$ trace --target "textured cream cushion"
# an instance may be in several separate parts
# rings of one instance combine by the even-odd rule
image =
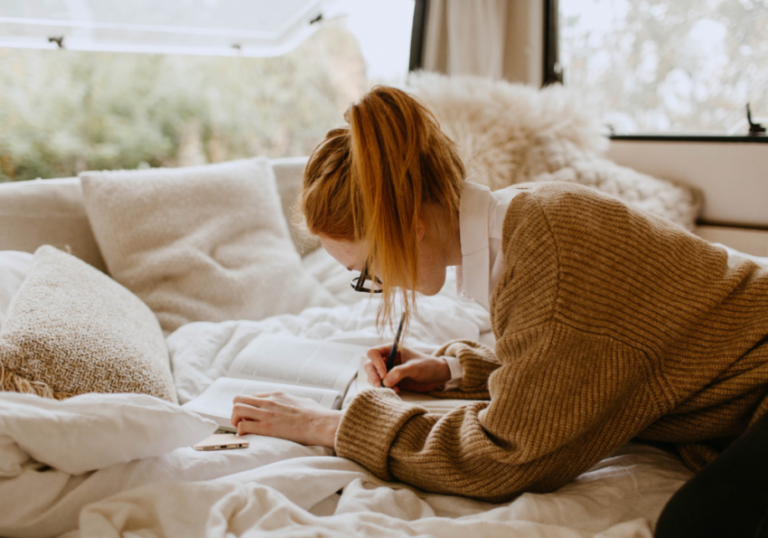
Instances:
[[[272,169],[264,157],[197,167],[108,172],[86,172],[81,174],[86,208],[95,235],[111,275],[141,298],[156,314],[164,330],[170,332],[189,322],[240,319],[258,320],[275,314],[296,313],[310,306],[334,306],[337,301],[302,267],[300,257],[291,241],[286,221],[283,215]]]
[[[31,271],[12,301],[0,334],[0,361],[4,369],[3,388],[24,391],[24,379],[38,389],[47,387],[58,398],[91,392],[119,392],[142,393],[175,402],[176,394],[171,375],[169,357],[162,332],[155,316],[137,297],[105,275],[77,258],[49,246],[43,246],[36,252]]]
[[[39,180],[0,184],[0,251],[11,250],[33,253],[41,246],[48,244],[71,253],[102,271],[106,271],[106,267],[92,232],[84,206],[81,186],[78,178],[64,178],[60,179]]]

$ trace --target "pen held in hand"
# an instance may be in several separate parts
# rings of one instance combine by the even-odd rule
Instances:
[[[388,373],[394,366],[395,359],[397,354],[402,331],[405,318],[405,313],[403,313],[401,318],[397,332],[395,338],[394,343],[390,351],[387,362],[386,367]],[[386,389],[382,378],[381,387]]]

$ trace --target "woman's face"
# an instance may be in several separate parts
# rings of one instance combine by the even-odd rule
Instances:
[[[415,290],[425,295],[435,295],[441,290],[445,282],[447,266],[440,255],[440,249],[434,246],[420,233],[419,284],[419,289]],[[321,235],[320,239],[323,246],[330,255],[350,271],[361,271],[365,263],[368,251],[365,241],[355,242],[331,239]]]

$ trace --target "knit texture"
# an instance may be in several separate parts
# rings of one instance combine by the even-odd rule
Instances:
[[[543,183],[535,189],[521,193],[509,205],[503,231],[504,271],[490,303],[498,364],[494,369],[490,351],[472,343],[453,343],[444,351],[458,357],[470,382],[461,388],[476,394],[485,374],[490,401],[461,406],[442,418],[399,403],[394,395],[374,388],[357,396],[344,416],[336,437],[337,454],[357,460],[384,479],[394,478],[433,492],[463,495],[494,502],[506,501],[525,491],[550,492],[567,483],[633,438],[679,444],[685,462],[696,468],[716,456],[715,447],[743,432],[752,420],[767,409],[768,378],[768,272],[747,260],[729,267],[726,252],[659,218],[630,208],[618,200],[580,186],[564,183]]]
[[[104,274],[75,257],[47,245],[38,249],[29,275],[13,300],[0,335],[0,390],[31,393],[60,399],[90,392],[113,393],[143,393],[173,402],[177,401],[170,366],[170,360],[160,325],[151,310],[134,295]]]

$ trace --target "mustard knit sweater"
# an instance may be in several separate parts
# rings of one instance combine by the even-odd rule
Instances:
[[[429,491],[468,496],[495,502],[506,501],[525,491],[548,492],[561,487],[633,438],[676,443],[685,462],[695,470],[718,454],[713,447],[737,436],[768,407],[768,272],[748,260],[729,268],[726,252],[661,219],[631,209],[617,200],[577,185],[550,183],[516,196],[507,211],[503,232],[504,271],[491,300],[491,315],[497,343],[495,353],[471,342],[453,342],[438,352],[458,357],[465,371],[460,388],[435,395],[491,400],[466,404],[442,418],[402,402],[391,390],[373,389],[359,393],[345,413],[336,436],[337,455],[355,460],[385,480],[397,479]]]

